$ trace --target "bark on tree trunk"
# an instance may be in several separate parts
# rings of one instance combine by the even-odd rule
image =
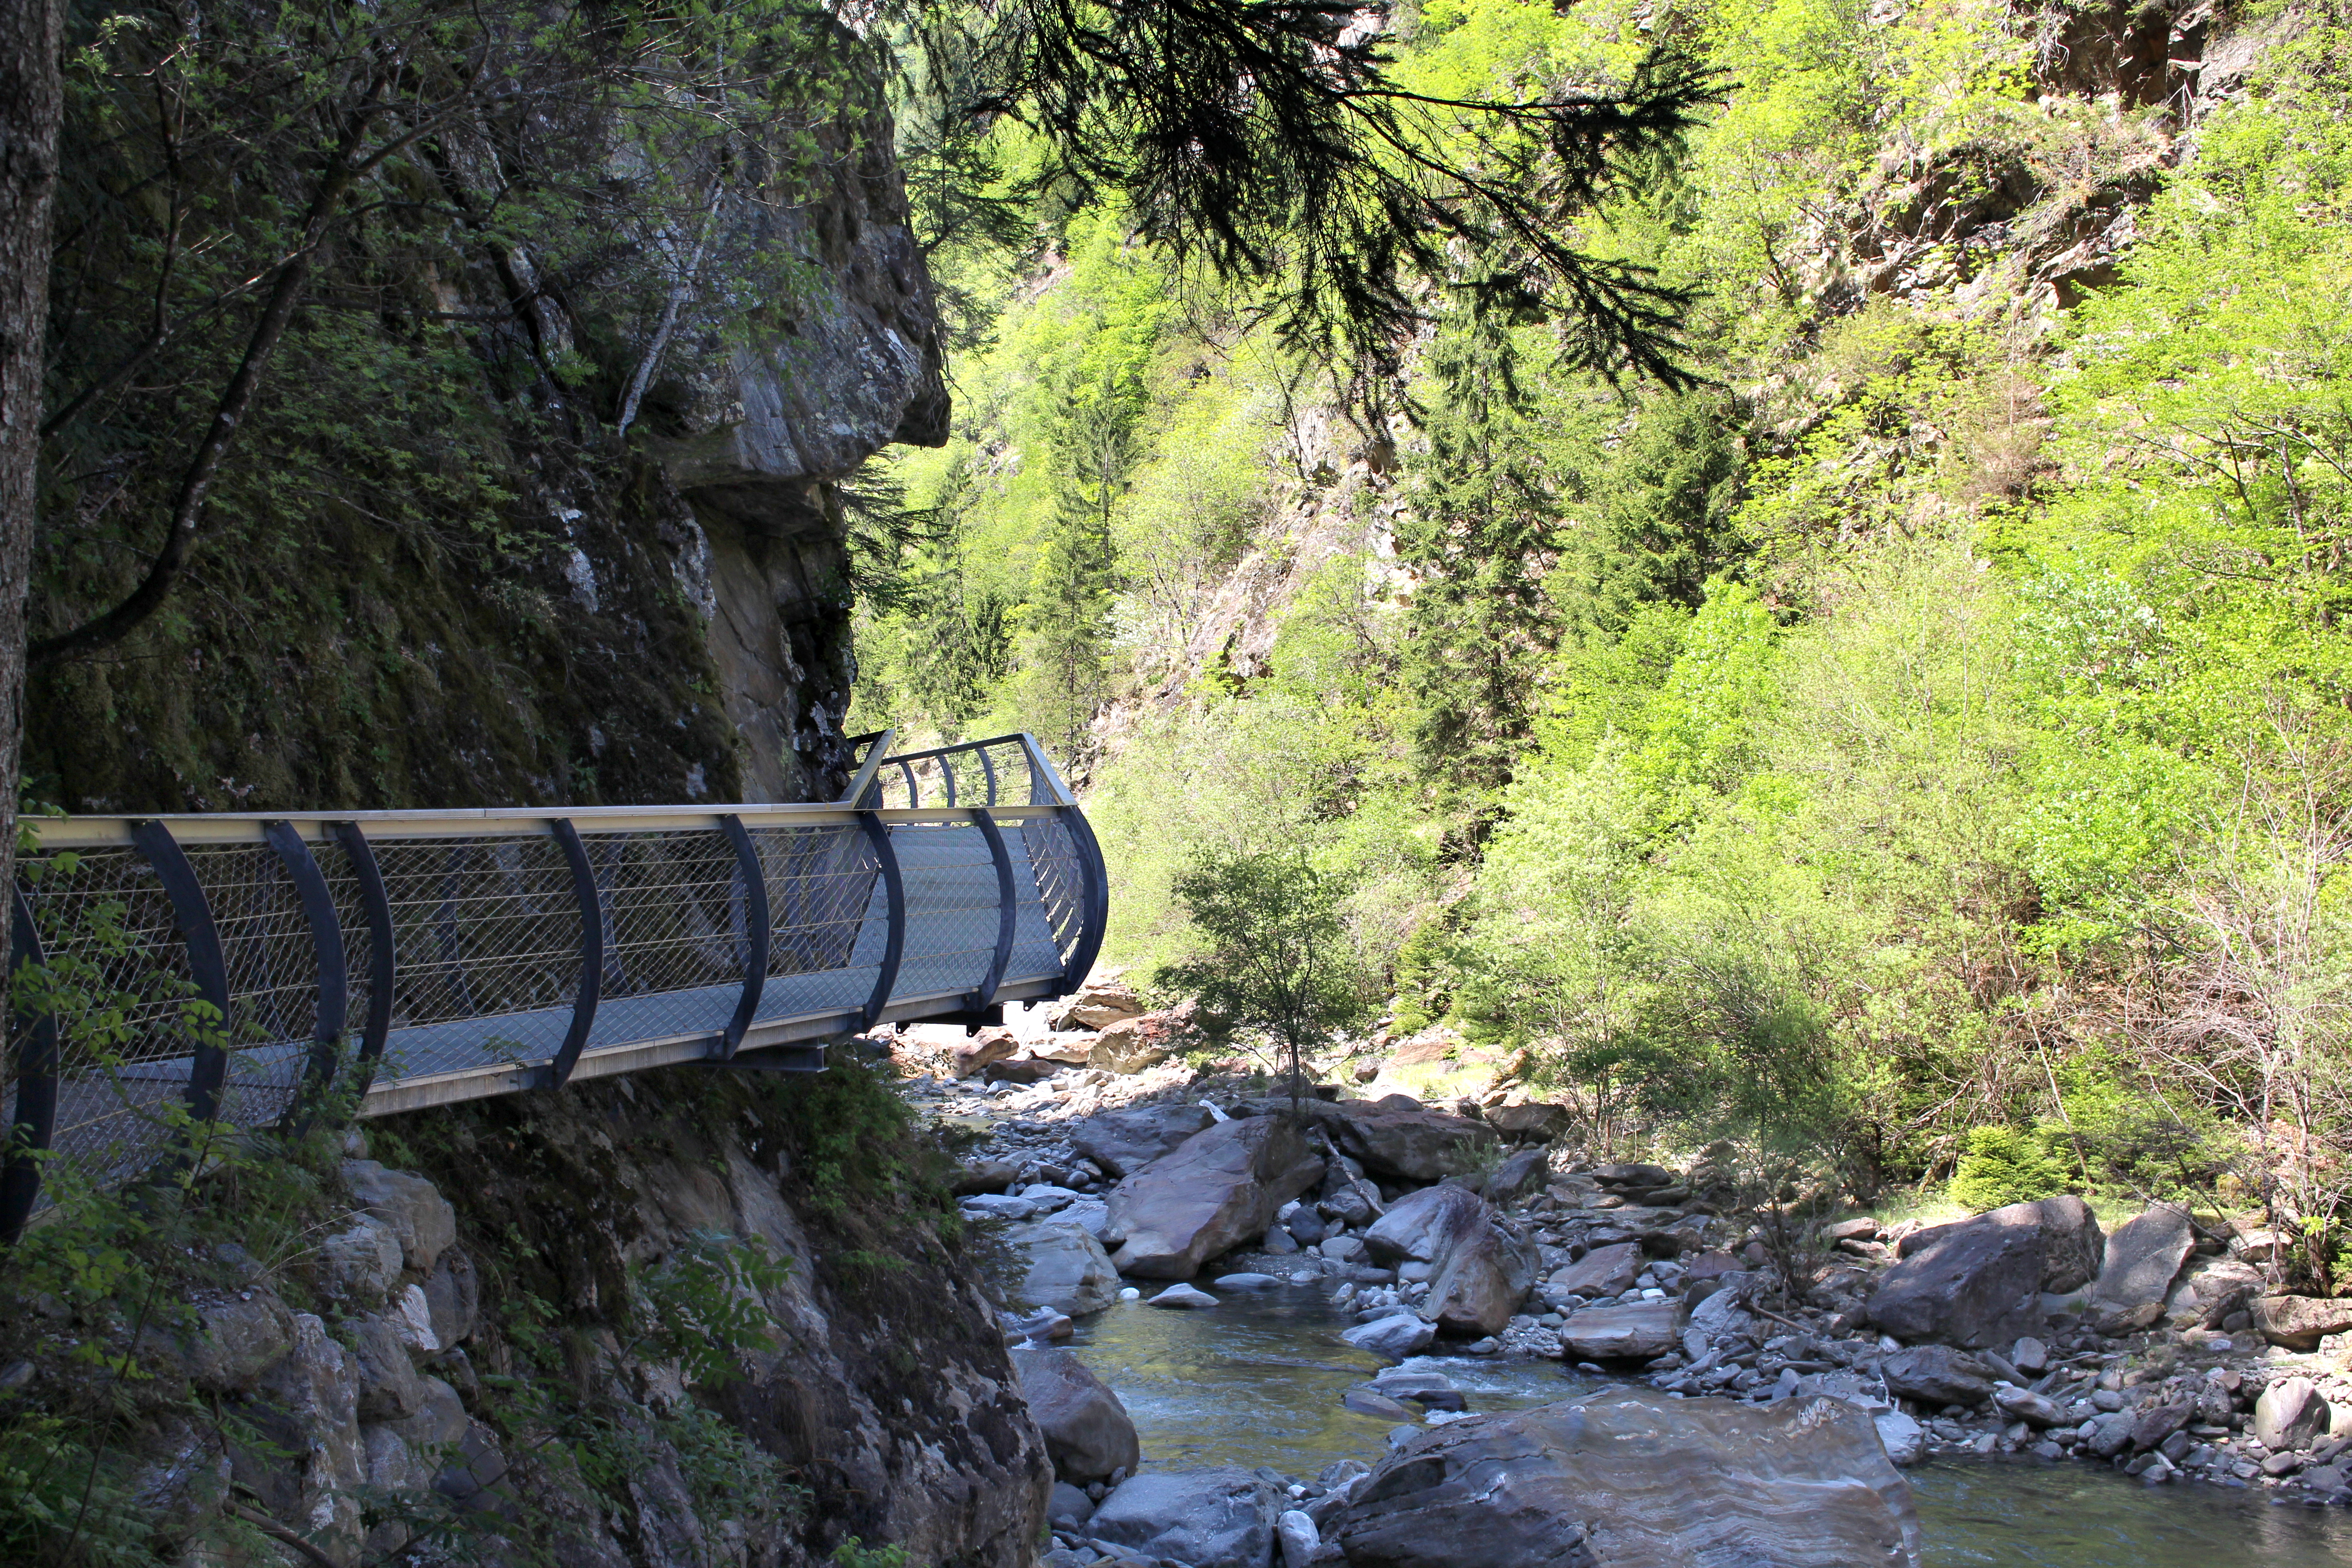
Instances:
[[[26,617],[43,390],[52,205],[57,180],[57,145],[62,106],[60,63],[62,0],[0,0],[0,890],[12,889],[26,647]],[[0,951],[5,951],[11,922],[0,911]]]

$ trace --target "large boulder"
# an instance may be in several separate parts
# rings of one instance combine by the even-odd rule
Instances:
[[[2021,1204],[1906,1237],[1900,1260],[1882,1275],[1867,1308],[1871,1321],[1884,1331],[1904,1341],[1937,1341],[1973,1347],[2006,1344],[2043,1327],[2040,1301],[2046,1254],[2037,1205]]]
[[[987,1026],[949,1047],[950,1069],[956,1079],[967,1079],[1013,1057],[1018,1047],[1016,1037],[1009,1028]]]
[[[2326,1299],[2294,1296],[2265,1296],[2248,1303],[2253,1325],[2271,1343],[2299,1352],[2316,1351],[2323,1337],[2352,1331],[2352,1298]]]
[[[1121,1468],[1131,1473],[1139,1462],[1139,1446],[1134,1426],[1118,1397],[1069,1351],[1055,1347],[1022,1346],[1010,1351],[1024,1400],[1045,1439],[1058,1479],[1080,1485],[1105,1479]]]
[[[1445,1253],[1434,1275],[1423,1309],[1444,1331],[1474,1337],[1500,1334],[1518,1310],[1535,1277],[1536,1259],[1527,1247],[1488,1218]]]
[[[2173,1205],[2151,1206],[2107,1236],[2103,1266],[2092,1288],[2089,1307],[2095,1321],[2109,1331],[2147,1327],[2161,1316],[2175,1278],[2196,1241],[2186,1212]]]
[[[1113,1177],[1130,1176],[1180,1146],[1186,1139],[1215,1123],[1210,1110],[1199,1103],[1142,1106],[1104,1112],[1084,1120],[1071,1136],[1076,1152],[1094,1161]]]
[[[1797,1398],[1762,1408],[1717,1399],[1673,1400],[1647,1390],[1622,1389],[1583,1401],[1455,1422],[1410,1437],[1323,1526],[1351,1568],[1673,1568],[1685,1564],[1748,1564],[1786,1568],[1917,1568],[1921,1532],[1908,1487],[1888,1461],[1869,1415],[1837,1400]]]
[[[2298,1376],[2277,1380],[2265,1388],[2256,1402],[2252,1425],[2254,1437],[2274,1451],[2289,1451],[2311,1448],[2330,1428],[2330,1405],[2309,1378]]]
[[[1524,1245],[1500,1227],[1494,1210],[1484,1199],[1462,1187],[1441,1185],[1409,1194],[1365,1233],[1364,1242],[1374,1259],[1385,1265],[1414,1260],[1433,1265],[1432,1289],[1423,1310],[1444,1331],[1475,1336],[1499,1334],[1517,1310],[1533,1279],[1535,1259]]]
[[[1499,1207],[1507,1207],[1531,1193],[1540,1191],[1547,1183],[1549,1173],[1548,1151],[1540,1148],[1520,1150],[1507,1157],[1488,1174],[1479,1189],[1489,1201]]]
[[[1460,1240],[1486,1223],[1488,1207],[1478,1195],[1461,1187],[1442,1185],[1425,1188],[1403,1196],[1364,1233],[1363,1241],[1374,1260],[1384,1267],[1408,1261],[1435,1263]]]
[[[1086,1526],[1088,1536],[1148,1558],[1172,1559],[1195,1568],[1268,1568],[1274,1550],[1277,1521],[1287,1500],[1274,1485],[1251,1471],[1234,1467],[1192,1472],[1156,1472],[1130,1478],[1103,1500]]]
[[[1486,1121],[1503,1137],[1511,1141],[1548,1142],[1567,1131],[1573,1121],[1566,1106],[1546,1103],[1527,1103],[1496,1108],[1486,1112]]]
[[[1052,1030],[1097,1030],[1120,1020],[1139,1016],[1145,1012],[1144,1001],[1120,978],[1117,970],[1097,973],[1077,991],[1052,1010],[1047,1020]]]
[[[1089,1066],[1119,1074],[1138,1073],[1169,1060],[1192,1034],[1192,1014],[1190,1003],[1184,1008],[1119,1019],[1103,1027],[1088,1056]]]
[[[1618,1296],[1631,1286],[1643,1268],[1645,1256],[1640,1243],[1628,1241],[1593,1248],[1581,1258],[1554,1272],[1547,1282],[1557,1290],[1591,1299]]]
[[[1591,1361],[1649,1360],[1677,1347],[1680,1333],[1679,1303],[1670,1300],[1579,1310],[1569,1315],[1559,1332],[1564,1351],[1573,1359]]]
[[[1994,1392],[1990,1370],[1975,1359],[1941,1345],[1921,1345],[1887,1355],[1880,1362],[1879,1373],[1889,1393],[1940,1405],[1979,1405]]]
[[[1078,1318],[1102,1310],[1115,1300],[1121,1283],[1108,1252],[1083,1226],[1056,1218],[1019,1222],[1006,1227],[1005,1237],[1026,1259],[1027,1268],[1018,1294],[1029,1303]]]
[[[2191,1257],[2163,1302],[2165,1319],[2175,1330],[2199,1327],[2217,1328],[2229,1314],[2244,1309],[2247,1302],[2263,1292],[2266,1283],[2261,1270],[2235,1257]]]
[[[1493,1127],[1459,1116],[1377,1102],[1345,1101],[1340,1105],[1346,1115],[1331,1123],[1342,1151],[1358,1160],[1370,1172],[1387,1176],[1425,1182],[1471,1173],[1499,1142]]]
[[[1192,1278],[1205,1261],[1262,1236],[1278,1207],[1320,1180],[1324,1162],[1309,1152],[1298,1131],[1281,1117],[1256,1117],[1219,1122],[1192,1135],[1171,1152],[1123,1181],[1112,1194],[1103,1240],[1118,1245],[1112,1259],[1120,1272],[1142,1278],[1181,1279]]]
[[[2104,1265],[2105,1240],[2095,1214],[2084,1200],[2071,1194],[2041,1200],[2033,1205],[2041,1225],[2044,1247],[2044,1270],[2042,1289],[2046,1292],[2063,1294],[2077,1290],[2095,1278]]]

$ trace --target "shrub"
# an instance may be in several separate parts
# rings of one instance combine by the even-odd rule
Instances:
[[[2054,1195],[2067,1190],[2070,1184],[2068,1169],[2036,1135],[2011,1127],[1979,1127],[1969,1131],[1948,1191],[1952,1199],[1978,1212]]]

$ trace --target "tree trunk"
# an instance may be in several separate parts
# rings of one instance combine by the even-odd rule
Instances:
[[[0,4],[0,888],[12,889],[26,667],[26,607],[43,392],[51,222],[62,98],[60,65],[62,0],[6,0]],[[0,949],[5,949],[11,921],[0,918]]]

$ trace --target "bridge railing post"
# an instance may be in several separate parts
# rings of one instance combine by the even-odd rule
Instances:
[[[21,889],[12,889],[11,1001],[18,1043],[15,1074],[16,1101],[9,1128],[5,1166],[0,1166],[0,1246],[14,1245],[37,1205],[42,1177],[42,1157],[49,1148],[56,1121],[59,1067],[58,1026],[53,1011],[33,1009],[16,980],[27,966],[46,962],[43,947],[29,903]]]

